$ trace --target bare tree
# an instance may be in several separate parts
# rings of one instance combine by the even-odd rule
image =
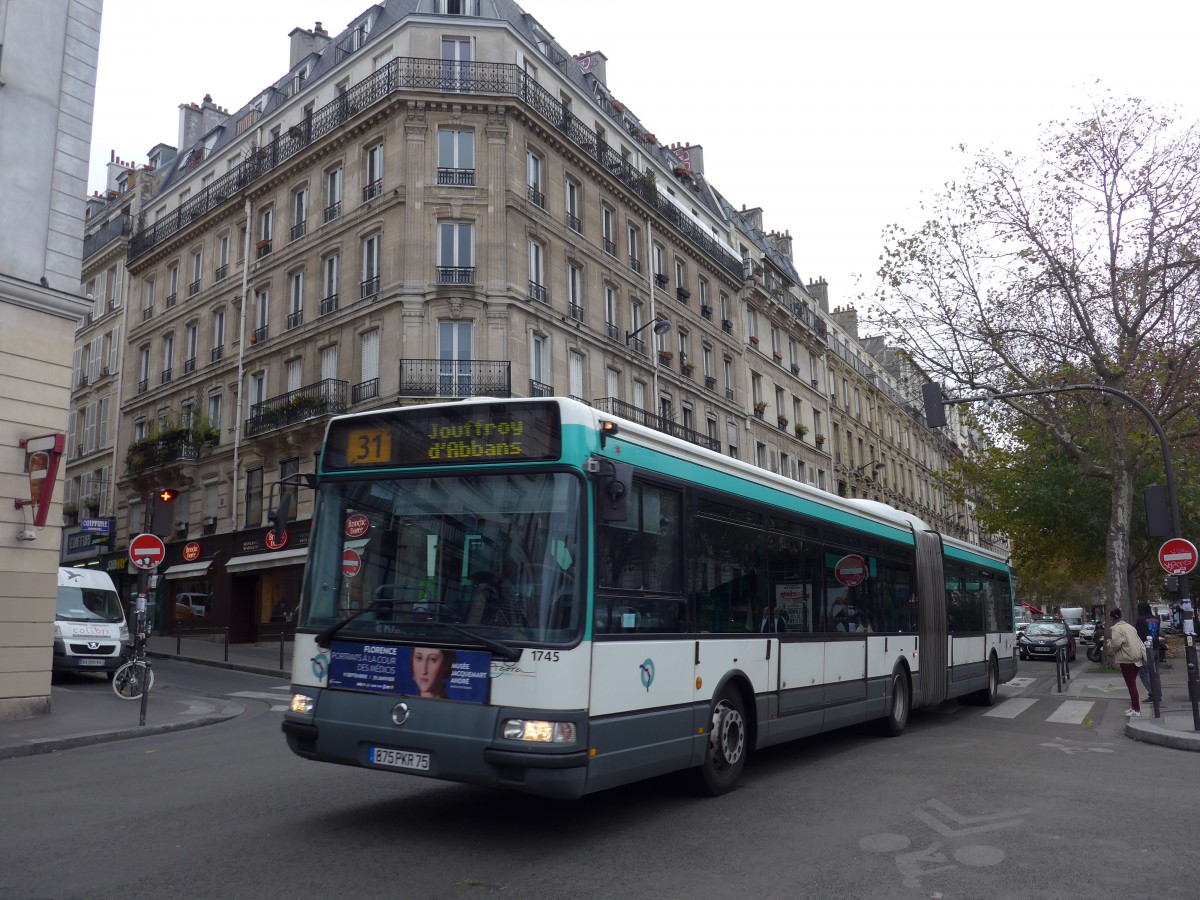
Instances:
[[[1036,158],[1019,159],[1008,153],[976,153],[961,182],[948,184],[930,206],[931,217],[917,231],[888,228],[878,296],[881,323],[932,376],[961,391],[1013,391],[1063,383],[1101,384],[1129,393],[1150,407],[1174,442],[1195,436],[1200,350],[1200,132],[1137,100],[1102,100],[1075,121],[1054,123],[1044,134]],[[1161,455],[1144,418],[1118,398],[1097,392],[1075,392],[1009,400],[1012,410],[1042,427],[1071,456],[1082,476],[1106,480],[1112,489],[1106,544],[1108,602],[1129,609],[1130,527],[1138,475],[1161,464]]]

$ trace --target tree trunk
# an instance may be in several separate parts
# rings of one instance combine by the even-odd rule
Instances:
[[[1129,590],[1130,543],[1129,538],[1130,524],[1132,520],[1135,477],[1134,466],[1129,460],[1125,459],[1113,469],[1110,518],[1106,541],[1107,573],[1106,601],[1110,609],[1120,608],[1126,621],[1132,621],[1132,601]]]

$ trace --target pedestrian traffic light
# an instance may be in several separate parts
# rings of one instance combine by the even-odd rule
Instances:
[[[176,489],[168,488],[160,488],[155,493],[152,502],[151,524],[150,532],[160,537],[169,537],[173,535],[175,518],[174,513],[175,501],[179,493]]]

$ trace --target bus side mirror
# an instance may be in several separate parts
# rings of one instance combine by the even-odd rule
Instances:
[[[599,460],[596,497],[601,522],[624,521],[629,519],[629,498],[632,493],[632,480],[633,474],[632,465],[624,463],[617,463],[610,460]]]
[[[281,489],[279,505],[268,513],[268,518],[272,525],[273,537],[276,544],[282,544],[291,515],[292,493]]]

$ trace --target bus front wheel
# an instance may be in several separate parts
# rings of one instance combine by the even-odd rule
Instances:
[[[907,725],[911,704],[911,696],[907,673],[902,669],[897,669],[893,674],[887,716],[881,723],[880,732],[886,736],[898,737],[903,733]]]
[[[716,796],[726,793],[734,787],[744,768],[748,749],[747,723],[741,694],[734,689],[727,687],[719,695],[712,708],[707,750],[699,772],[701,786],[709,795]]]

